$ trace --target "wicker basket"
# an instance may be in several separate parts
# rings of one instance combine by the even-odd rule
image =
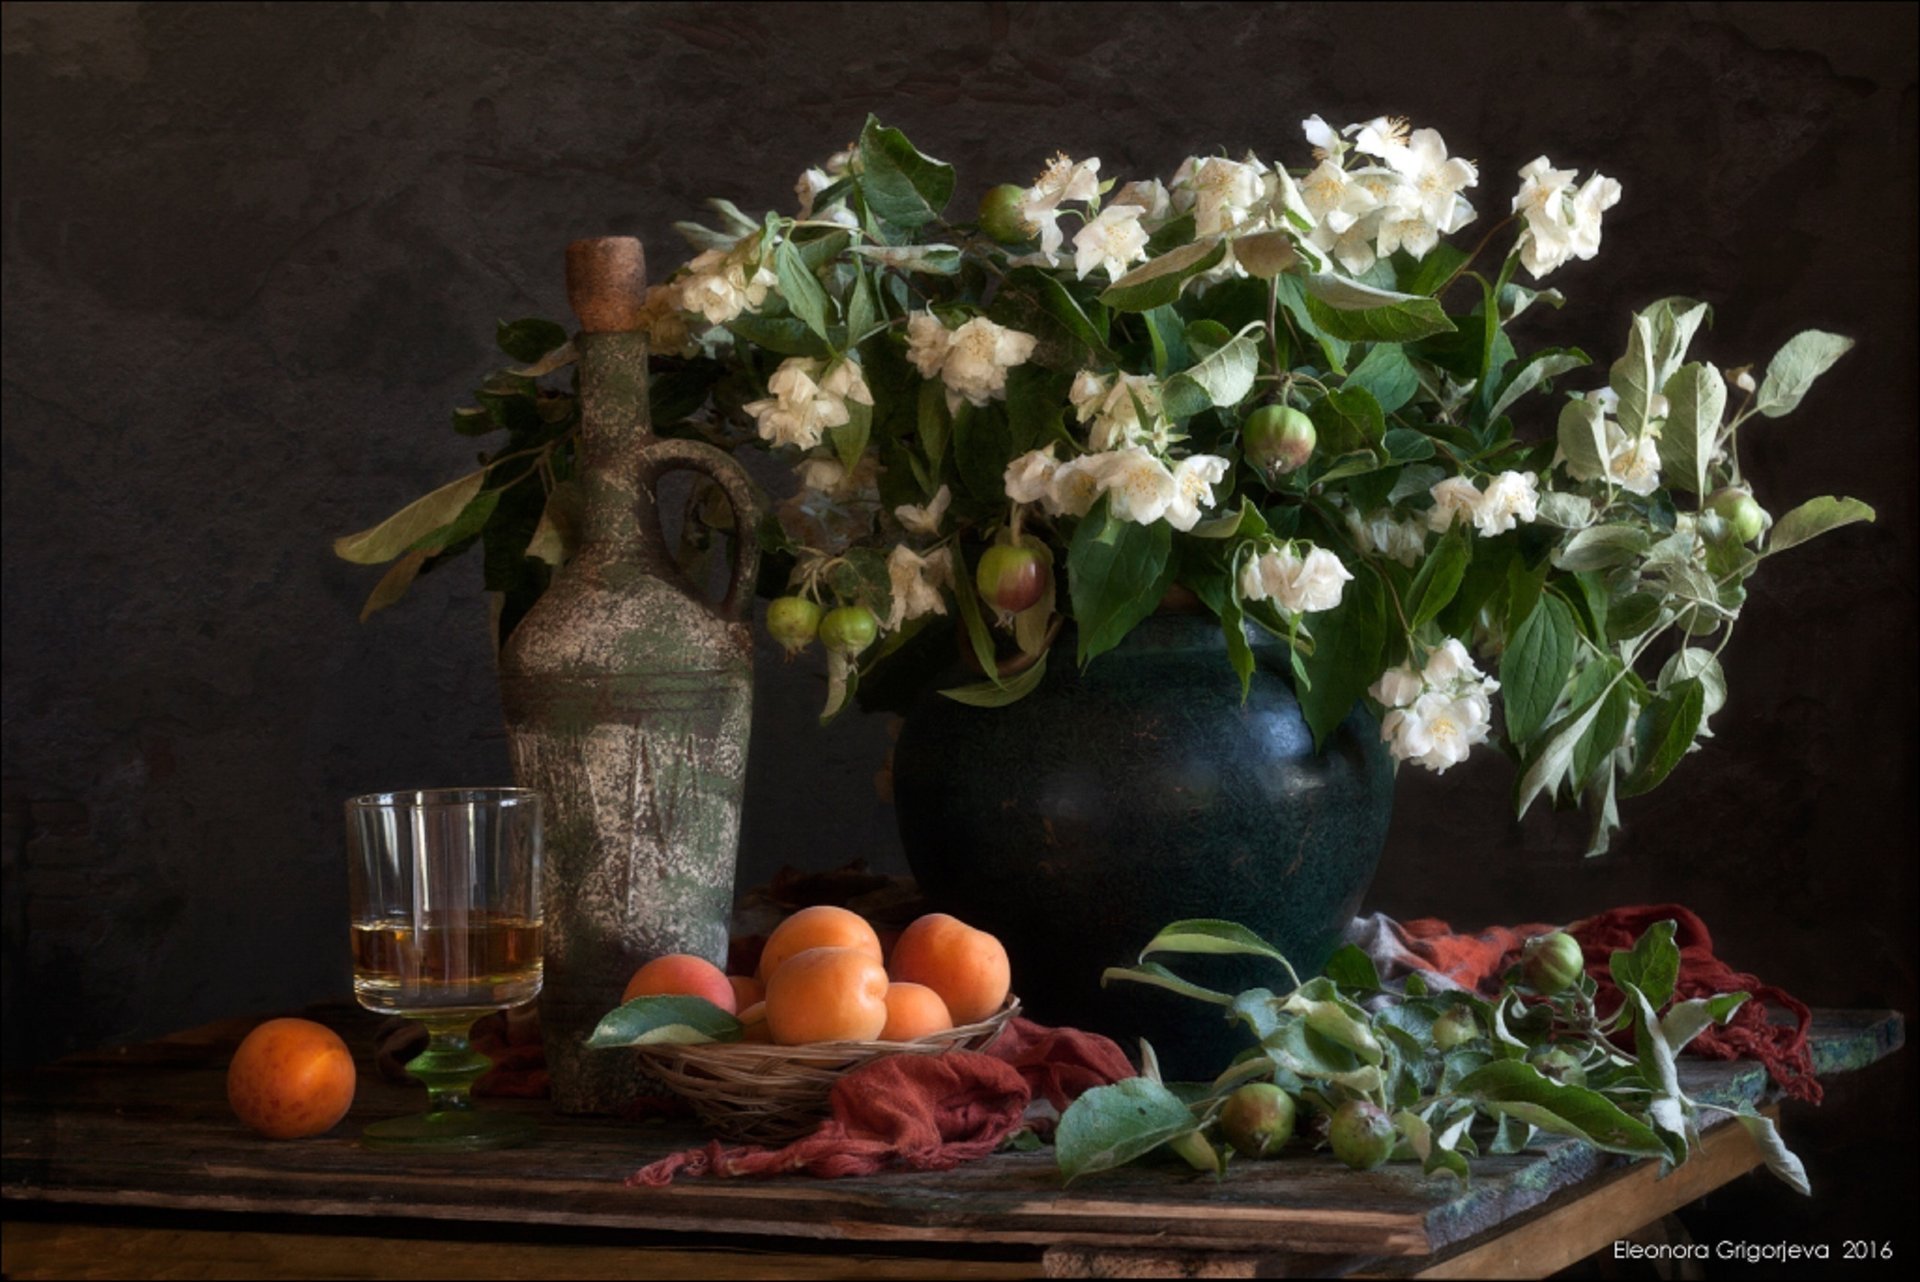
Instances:
[[[721,1137],[755,1143],[784,1143],[812,1131],[829,1112],[828,1097],[838,1078],[867,1063],[891,1054],[937,1054],[954,1049],[981,1050],[991,1044],[1020,1009],[1018,998],[1010,996],[1000,1010],[986,1019],[908,1042],[844,1041],[792,1046],[741,1043],[659,1044],[635,1047],[647,1072],[685,1099],[704,1124]]]

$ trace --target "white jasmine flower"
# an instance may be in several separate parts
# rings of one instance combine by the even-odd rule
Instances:
[[[999,325],[984,317],[975,317],[952,332],[940,375],[948,389],[950,409],[960,397],[979,408],[996,399],[1004,399],[1007,369],[1026,363],[1036,344],[1034,336]]]
[[[1027,191],[1018,207],[1021,217],[1039,236],[1041,254],[1051,263],[1061,246],[1063,235],[1058,225],[1058,207],[1065,201],[1088,202],[1098,197],[1100,160],[1096,157],[1076,163],[1062,153],[1054,158],[1043,173]]]
[[[1422,679],[1430,688],[1452,692],[1456,684],[1462,682],[1478,682],[1484,675],[1464,645],[1457,638],[1448,638],[1430,653],[1422,670]]]
[[[1404,663],[1386,670],[1369,689],[1371,696],[1385,707],[1398,708],[1411,705],[1426,689],[1422,675]]]
[[[641,314],[641,328],[645,331],[651,350],[657,354],[687,357],[698,355],[700,348],[687,321],[687,312],[678,281],[650,286],[643,299]]]
[[[701,313],[711,325],[722,325],[746,311],[757,310],[764,302],[768,290],[778,283],[775,274],[756,262],[750,268],[738,249],[731,251],[713,249],[701,253],[687,265],[688,276],[681,284],[681,301],[686,310]]]
[[[1226,459],[1209,455],[1192,455],[1176,464],[1173,469],[1175,495],[1166,512],[1166,520],[1176,530],[1184,532],[1192,529],[1199,521],[1204,511],[1214,505],[1213,486],[1226,476],[1229,466]]]
[[[1112,281],[1125,274],[1128,265],[1147,257],[1148,233],[1141,224],[1142,209],[1135,205],[1115,203],[1107,206],[1093,219],[1081,227],[1074,237],[1076,274],[1083,280],[1097,267],[1103,267]]]
[[[926,506],[902,504],[894,509],[895,518],[911,533],[932,536],[938,534],[941,522],[952,498],[950,487],[943,484]]]
[[[1757,390],[1757,384],[1750,369],[1743,368],[1736,374],[1732,380],[1736,388],[1744,392],[1751,394]]]
[[[803,489],[830,496],[840,490],[847,480],[846,468],[836,459],[831,457],[810,457],[802,461],[794,470]]]
[[[1410,122],[1406,118],[1381,116],[1362,124],[1349,125],[1344,132],[1350,135],[1357,134],[1353,146],[1359,152],[1377,157],[1396,170],[1402,170],[1406,163]]]
[[[1124,449],[1092,455],[1101,493],[1107,494],[1109,514],[1116,518],[1148,526],[1166,515],[1178,496],[1179,488],[1172,472],[1148,450],[1140,446],[1130,446]]]
[[[1514,529],[1518,523],[1531,523],[1537,519],[1538,509],[1537,476],[1530,472],[1505,471],[1491,481],[1472,513],[1474,524],[1482,535],[1490,537]]]
[[[1054,446],[1050,444],[1042,449],[1031,451],[1011,461],[1004,472],[1004,486],[1007,497],[1015,503],[1044,502],[1051,491],[1054,476],[1060,465],[1054,458]]]
[[[1430,488],[1434,504],[1428,515],[1428,523],[1434,531],[1444,533],[1459,521],[1472,519],[1481,502],[1481,493],[1471,480],[1462,476],[1447,477]]]
[[[804,170],[795,183],[795,191],[798,202],[797,217],[802,220],[812,219],[814,200],[820,192],[832,184],[833,180],[821,168],[814,167]]]
[[[1152,375],[1121,372],[1110,376],[1083,369],[1069,390],[1069,401],[1074,407],[1078,421],[1090,425],[1089,442],[1094,451],[1108,451],[1151,440],[1163,418],[1160,384]],[[1143,409],[1149,420],[1143,423],[1139,415]]]
[[[1377,253],[1382,258],[1402,248],[1416,258],[1423,258],[1438,242],[1439,236],[1457,231],[1475,218],[1477,214],[1458,192],[1477,183],[1477,171],[1471,162],[1447,155],[1442,135],[1432,129],[1415,130],[1405,146],[1398,149],[1390,163],[1404,180],[1394,191],[1390,210],[1381,221]]]
[[[1343,515],[1353,540],[1361,549],[1381,554],[1410,567],[1418,563],[1425,550],[1427,527],[1422,521],[1412,518],[1396,520],[1389,509],[1381,509],[1366,517],[1351,507],[1345,507]]]
[[[894,547],[887,560],[891,594],[891,610],[885,626],[890,630],[897,630],[907,621],[929,614],[946,615],[946,602],[941,588],[953,581],[949,550],[943,547],[923,557],[902,543]]]
[[[1103,475],[1099,461],[1106,456],[1098,454],[1080,456],[1060,464],[1053,470],[1048,483],[1048,491],[1042,501],[1049,515],[1083,517],[1090,511],[1102,492]]]
[[[1323,161],[1330,160],[1338,163],[1350,146],[1336,129],[1326,123],[1320,115],[1316,114],[1301,122],[1304,135],[1312,146],[1314,158]]]
[[[1396,759],[1411,760],[1439,774],[1466,759],[1474,745],[1485,741],[1488,730],[1485,699],[1466,696],[1456,698],[1437,692],[1428,692],[1407,708],[1395,708],[1382,721],[1382,734]]]
[[[1584,481],[1605,481],[1639,495],[1646,495],[1658,487],[1660,466],[1657,437],[1651,431],[1636,437],[1629,437],[1618,423],[1609,418],[1605,420],[1607,455],[1600,470],[1577,465],[1570,459],[1565,460],[1567,471],[1574,479]],[[1588,398],[1605,403],[1603,398],[1594,393]]]
[[[1622,192],[1619,182],[1596,173],[1576,191],[1572,187],[1577,171],[1553,169],[1547,157],[1540,156],[1519,171],[1524,183],[1513,201],[1513,212],[1523,215],[1527,226],[1521,242],[1522,264],[1536,280],[1573,258],[1590,259],[1596,255],[1601,241],[1601,215],[1617,203]]]
[[[1266,192],[1263,176],[1266,167],[1257,161],[1237,162],[1220,157],[1189,157],[1175,174],[1172,185],[1174,208],[1194,214],[1196,235],[1205,236],[1228,231],[1242,223]]]
[[[1597,255],[1601,241],[1602,214],[1616,205],[1620,200],[1622,189],[1618,181],[1595,173],[1574,195],[1569,206],[1569,243],[1573,255],[1583,260],[1589,260]]]
[[[1256,570],[1257,580],[1251,583],[1244,570],[1241,581],[1242,596],[1252,600],[1271,599],[1292,613],[1321,612],[1337,607],[1343,595],[1345,583],[1354,578],[1334,553],[1310,544],[1304,558],[1292,542],[1263,553],[1249,565]]]
[[[946,359],[951,342],[951,333],[940,320],[929,311],[913,313],[908,319],[908,358],[923,378],[930,379],[937,377]]]
[[[1247,557],[1242,566],[1239,574],[1238,583],[1241,598],[1246,601],[1258,601],[1267,599],[1268,594],[1260,556]]]
[[[1111,197],[1110,204],[1138,207],[1141,211],[1140,218],[1143,224],[1156,226],[1167,221],[1172,212],[1171,199],[1166,187],[1156,178],[1142,181],[1129,182]]]
[[[871,398],[858,365],[844,359],[825,375],[824,386],[821,381],[823,362],[814,358],[793,357],[783,361],[767,382],[771,397],[747,403],[742,409],[755,418],[758,435],[777,446],[791,445],[810,450],[819,444],[824,430],[848,423],[850,416],[846,406],[849,399],[871,405]]]
[[[1379,208],[1380,200],[1373,189],[1350,174],[1330,158],[1324,161],[1301,180],[1298,189],[1307,211],[1317,225],[1324,226],[1334,237],[1346,232],[1363,216]]]

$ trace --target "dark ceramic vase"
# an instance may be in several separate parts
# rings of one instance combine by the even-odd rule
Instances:
[[[1052,651],[1053,663],[1033,694],[1006,708],[981,709],[931,694],[911,710],[894,753],[894,792],[905,853],[922,889],[936,906],[1001,937],[1012,958],[1014,985],[1034,1019],[1106,1032],[1133,1053],[1144,1035],[1172,1077],[1208,1078],[1252,1040],[1215,1007],[1132,983],[1099,984],[1104,967],[1133,964],[1140,948],[1168,921],[1199,917],[1237,920],[1275,944],[1306,978],[1325,962],[1373,876],[1389,823],[1393,770],[1372,716],[1358,704],[1318,755],[1290,684],[1285,648],[1271,637],[1252,638],[1258,665],[1244,704],[1217,621],[1205,615],[1161,613],[1140,624],[1119,647],[1078,670],[1070,631]],[[1279,968],[1261,958],[1160,957],[1194,981],[1227,991],[1282,984]]]

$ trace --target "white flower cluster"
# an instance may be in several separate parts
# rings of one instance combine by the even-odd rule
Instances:
[[[851,229],[859,227],[859,219],[840,197],[817,209],[815,202],[820,193],[847,175],[855,150],[850,147],[831,156],[822,167],[812,167],[804,171],[796,181],[795,190],[798,201],[797,218],[803,221],[826,221]]]
[[[1105,494],[1112,517],[1145,525],[1164,519],[1176,530],[1190,531],[1214,503],[1213,488],[1228,473],[1228,460],[1213,455],[1192,455],[1170,465],[1141,444],[1086,454],[1064,462],[1056,460],[1052,444],[1014,459],[1004,473],[1006,495],[1015,503],[1038,503],[1051,515],[1084,516],[1101,496]]]
[[[1034,336],[996,324],[984,316],[976,317],[951,330],[932,312],[918,312],[908,322],[908,357],[924,379],[940,378],[945,386],[949,412],[956,411],[963,400],[979,408],[994,400],[1005,400],[1007,370],[1025,363],[1037,345]]]
[[[1410,568],[1416,565],[1424,554],[1429,526],[1418,517],[1395,518],[1388,508],[1364,515],[1333,496],[1343,509],[1344,521],[1356,545],[1362,550],[1382,555]]]
[[[1301,123],[1319,164],[1299,182],[1300,196],[1315,225],[1308,240],[1356,275],[1401,248],[1418,260],[1432,250],[1442,235],[1453,233],[1473,221],[1477,213],[1460,193],[1477,184],[1477,168],[1472,162],[1448,155],[1442,135],[1431,129],[1412,130],[1405,119],[1381,117],[1337,131],[1316,114]],[[1349,166],[1349,154],[1372,158]]]
[[[1660,478],[1660,461],[1658,449],[1659,425],[1669,412],[1669,402],[1664,395],[1656,393],[1649,398],[1646,429],[1637,436],[1629,436],[1613,417],[1618,411],[1619,397],[1611,388],[1602,388],[1586,394],[1586,399],[1598,405],[1603,415],[1607,453],[1601,471],[1578,465],[1571,459],[1566,460],[1567,472],[1576,480],[1606,482],[1643,497],[1658,487]]]
[[[1327,611],[1340,605],[1345,584],[1354,578],[1336,554],[1307,542],[1304,556],[1295,541],[1268,549],[1248,559],[1239,572],[1240,597],[1248,601],[1271,600],[1293,614]]]
[[[793,357],[784,361],[767,381],[771,397],[747,403],[742,409],[755,419],[758,436],[776,446],[791,445],[810,450],[820,443],[824,429],[844,425],[850,420],[849,401],[871,407],[873,399],[858,363],[843,358],[822,372],[826,362],[816,358]]]
[[[1596,173],[1576,189],[1577,170],[1554,170],[1548,158],[1541,155],[1520,170],[1523,185],[1513,201],[1513,213],[1523,217],[1527,226],[1520,245],[1522,263],[1536,280],[1575,257],[1588,261],[1597,254],[1601,240],[1601,215],[1620,201],[1622,186],[1615,180]]]
[[[680,308],[703,316],[710,325],[719,326],[763,305],[768,291],[778,283],[775,273],[765,266],[754,244],[756,237],[750,234],[731,250],[709,249],[689,262],[678,284]]]
[[[883,625],[890,631],[897,630],[906,622],[929,614],[945,615],[947,611],[943,590],[954,582],[950,550],[943,546],[923,555],[900,543],[889,554],[887,564],[890,584],[891,610]]]
[[[1505,471],[1493,478],[1483,493],[1467,476],[1447,477],[1430,488],[1434,505],[1427,514],[1430,527],[1437,532],[1445,532],[1461,520],[1470,521],[1482,536],[1491,537],[1513,529],[1520,523],[1533,523],[1538,517],[1538,477],[1532,472]]]
[[[1086,368],[1077,375],[1068,393],[1078,421],[1088,426],[1090,447],[1098,452],[1133,444],[1147,445],[1163,454],[1171,442],[1172,426],[1164,416],[1160,383],[1153,375],[1121,372],[1107,376]]]
[[[1431,652],[1420,671],[1405,664],[1386,670],[1368,692],[1389,710],[1381,722],[1381,737],[1397,760],[1411,760],[1439,774],[1466,759],[1474,745],[1487,741],[1491,723],[1491,694],[1500,684],[1482,673],[1460,641],[1450,638]]]
[[[1057,155],[1023,195],[1016,209],[1029,231],[1040,239],[1039,259],[1049,265],[1055,265],[1065,237],[1059,223],[1063,205],[1071,201],[1087,207],[1077,213],[1083,224],[1073,238],[1075,274],[1083,280],[1099,268],[1111,279],[1119,279],[1130,265],[1147,257],[1148,231],[1141,220],[1153,209],[1150,193],[1142,203],[1141,193],[1115,200],[1105,208],[1093,213],[1100,194],[1098,157],[1076,162],[1063,154]]]

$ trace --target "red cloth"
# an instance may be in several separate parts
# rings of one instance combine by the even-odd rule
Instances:
[[[1623,998],[1611,981],[1610,958],[1613,951],[1629,949],[1647,928],[1663,920],[1676,921],[1675,941],[1682,953],[1674,997],[1681,1000],[1744,990],[1752,996],[1726,1025],[1706,1028],[1687,1048],[1690,1053],[1717,1059],[1751,1058],[1760,1061],[1788,1097],[1818,1103],[1823,1096],[1807,1042],[1811,1021],[1810,1008],[1787,992],[1733,968],[1714,955],[1711,936],[1704,922],[1692,911],[1676,903],[1619,907],[1564,927],[1582,946],[1588,974],[1597,982],[1596,1008],[1609,1016]],[[1501,975],[1516,961],[1527,938],[1557,929],[1547,925],[1490,928],[1476,935],[1455,934],[1445,922],[1428,918],[1401,923],[1400,938],[1408,964],[1442,975],[1467,988],[1496,993]],[[1772,1022],[1767,1013],[1770,1005],[1792,1014],[1792,1024]]]
[[[937,1055],[897,1054],[874,1061],[840,1078],[830,1096],[831,1116],[811,1134],[781,1148],[750,1146],[728,1148],[717,1141],[660,1159],[630,1176],[628,1185],[665,1185],[678,1176],[763,1177],[798,1170],[826,1178],[872,1174],[895,1164],[918,1170],[944,1170],[989,1154],[1020,1127],[1036,1094],[1060,1110],[1085,1090],[1136,1075],[1120,1047],[1103,1037],[1071,1029],[1052,1029],[1017,1018],[985,1052],[952,1051]]]

